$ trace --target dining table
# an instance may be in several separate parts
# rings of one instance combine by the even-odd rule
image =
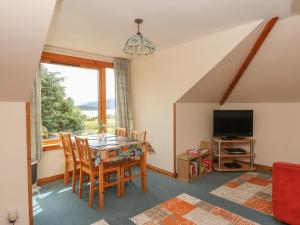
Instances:
[[[141,181],[141,187],[143,192],[146,192],[146,178],[147,174],[146,167],[146,158],[148,151],[149,142],[143,142],[127,137],[123,137],[111,134],[98,134],[94,135],[89,135],[83,136],[88,139],[88,141],[92,156],[95,160],[94,162],[96,166],[99,166],[99,199],[102,201],[104,198],[104,163],[117,163],[120,165],[121,175],[121,188],[120,193],[122,197],[124,195],[125,171],[125,164],[130,160],[139,160]],[[126,176],[127,180],[131,177]],[[135,176],[129,175],[133,178]]]

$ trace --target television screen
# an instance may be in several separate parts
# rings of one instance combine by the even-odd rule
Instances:
[[[213,115],[213,136],[216,137],[242,137],[253,136],[253,110],[214,110]]]

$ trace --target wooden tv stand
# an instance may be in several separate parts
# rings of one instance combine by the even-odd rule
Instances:
[[[251,138],[247,138],[230,140],[224,140],[220,138],[213,138],[213,142],[218,145],[217,150],[214,150],[214,157],[217,158],[217,163],[214,163],[213,168],[217,171],[253,171],[255,170],[254,163],[254,159],[255,155],[253,147],[255,140]],[[248,150],[246,154],[226,154],[224,151],[224,147],[231,147],[235,144],[245,145],[249,145],[249,152]],[[244,158],[249,158],[249,164],[243,163],[238,163],[243,167],[239,168],[228,168],[222,163],[231,161],[232,162],[239,160],[237,159],[241,159]]]

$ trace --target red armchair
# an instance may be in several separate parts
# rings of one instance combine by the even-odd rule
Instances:
[[[272,190],[272,194],[273,214],[276,219],[282,222],[292,225],[300,225],[300,165],[293,164],[289,163],[277,162],[273,164]]]

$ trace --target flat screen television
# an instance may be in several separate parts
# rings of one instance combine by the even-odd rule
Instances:
[[[245,137],[249,137],[253,136],[253,110],[214,110],[213,113],[213,136],[215,137],[232,138]]]

